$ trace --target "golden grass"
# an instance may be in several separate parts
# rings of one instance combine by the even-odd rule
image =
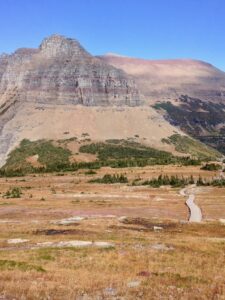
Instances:
[[[166,166],[162,168],[157,167],[117,170],[109,169],[98,170],[96,175],[86,176],[83,171],[63,176],[44,175],[35,177],[29,176],[21,178],[0,179],[1,196],[12,186],[22,187],[22,197],[17,199],[0,199],[0,296],[4,295],[8,299],[95,299],[225,299],[225,256],[225,226],[219,223],[218,219],[224,217],[225,189],[211,188],[198,189],[197,200],[203,211],[204,218],[213,220],[199,224],[188,224],[179,221],[188,219],[188,210],[184,203],[184,198],[179,195],[179,190],[166,187],[158,189],[146,187],[134,187],[122,184],[111,185],[89,184],[87,180],[108,173],[126,173],[130,181],[137,177],[148,178],[162,173],[171,174],[179,172],[185,176],[190,174],[212,176],[210,172],[201,171],[198,167],[183,168]],[[116,247],[107,249],[91,248],[31,248],[39,242],[54,242],[70,240],[105,241],[114,243]],[[52,221],[82,215],[90,217],[69,226],[52,224]],[[29,239],[28,243],[8,244],[6,240],[14,238]],[[170,250],[156,250],[151,247],[159,244],[170,247]],[[127,215],[128,222],[120,222],[118,217]],[[138,282],[139,286],[131,288],[127,284],[134,281]],[[153,231],[154,226],[164,226],[163,230]],[[57,234],[47,235],[49,229],[55,229]]]

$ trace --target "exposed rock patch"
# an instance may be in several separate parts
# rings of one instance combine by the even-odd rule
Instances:
[[[114,248],[114,244],[113,243],[105,242],[95,242],[89,241],[71,240],[73,241],[69,241],[51,242],[47,242],[37,243],[35,247],[34,245],[34,248],[47,248],[51,247],[62,248],[66,247],[81,248],[91,247],[104,248]]]
[[[28,239],[14,238],[16,239],[11,239],[7,240],[7,243],[10,244],[17,244],[26,243],[30,241]]]
[[[80,221],[84,220],[85,218],[86,217],[74,216],[76,217],[71,217],[69,218],[56,221],[52,221],[53,224],[60,225],[69,225],[76,224]]]

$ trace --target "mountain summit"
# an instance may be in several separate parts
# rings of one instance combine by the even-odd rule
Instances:
[[[43,40],[39,49],[20,49],[11,55],[0,58],[0,94],[7,98],[12,90],[16,90],[21,101],[26,101],[38,103],[45,103],[78,104],[95,106],[96,105],[126,105],[131,106],[138,105],[140,101],[140,96],[133,79],[132,79],[122,71],[105,63],[99,59],[92,56],[75,40],[58,35],[53,35]],[[1,102],[5,101],[0,99]]]
[[[39,48],[44,55],[51,57],[64,55],[69,57],[74,56],[72,57],[82,58],[80,57],[87,58],[92,56],[80,45],[80,44],[77,40],[73,39],[67,38],[61,35],[54,34],[49,37],[45,38],[42,42]]]

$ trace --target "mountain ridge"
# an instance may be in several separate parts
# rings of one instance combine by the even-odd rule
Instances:
[[[169,62],[174,63],[178,62],[182,63],[198,63],[203,65],[207,65],[212,67],[224,73],[225,73],[225,71],[222,70],[211,63],[200,59],[188,58],[167,58],[157,59],[145,58],[135,57],[124,55],[118,53],[110,52],[106,52],[105,54],[101,55],[97,55],[96,57],[104,58],[105,57],[119,57],[129,60],[136,60],[145,62],[156,63],[160,63]]]
[[[43,40],[38,49],[21,48],[10,55],[5,56],[0,59],[0,93],[3,93],[11,88],[18,88],[25,98],[29,92],[29,102],[33,98],[34,101],[41,101],[41,97],[56,100],[62,103],[68,102],[76,104],[93,105],[118,105],[122,104],[131,105],[137,105],[140,100],[139,94],[133,80],[121,70],[106,64],[101,60],[92,56],[75,40],[66,38],[58,35],[53,35]],[[42,96],[41,92],[47,94]],[[43,85],[42,79],[45,81]]]
[[[127,57],[106,55],[108,56],[100,56],[104,61],[116,67],[119,67],[129,74],[133,76],[137,83],[138,87],[147,98],[147,102],[155,102],[164,99],[174,98],[175,99],[182,95],[187,95],[209,101],[225,101],[225,72],[206,62],[198,60],[190,59],[157,60],[150,60]]]

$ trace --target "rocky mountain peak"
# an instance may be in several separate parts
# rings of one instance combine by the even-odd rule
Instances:
[[[8,57],[8,54],[6,53],[0,53],[0,59],[4,59]]]
[[[93,56],[86,51],[77,40],[58,35],[53,35],[44,39],[38,49],[21,48],[5,58],[0,60],[0,103],[6,101],[11,97],[10,91],[18,90],[18,95],[15,95],[15,100],[21,103],[29,102],[56,105],[62,104],[67,105],[72,105],[80,104],[86,106],[119,106],[123,105],[132,106],[136,106],[140,105],[141,97],[139,92],[133,79],[122,71],[105,63],[101,60]]]
[[[52,57],[64,55],[69,56],[75,56],[80,57],[85,56],[90,56],[90,55],[80,44],[77,40],[65,37],[61,35],[55,34],[44,39],[41,44],[39,48],[40,50],[45,56]]]

